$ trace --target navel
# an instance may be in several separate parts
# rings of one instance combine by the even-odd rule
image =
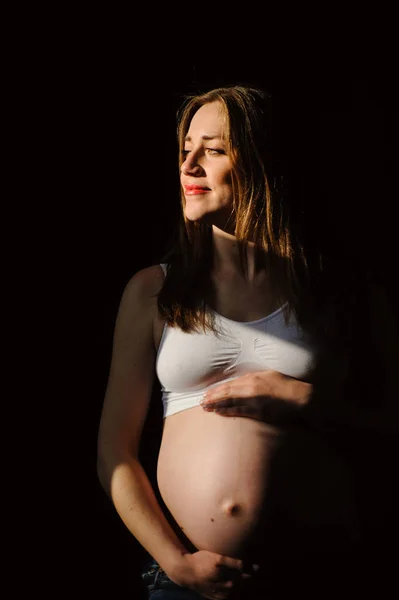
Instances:
[[[222,508],[223,513],[229,516],[236,516],[241,512],[242,508],[240,504],[233,502],[229,500],[224,502],[223,501]]]

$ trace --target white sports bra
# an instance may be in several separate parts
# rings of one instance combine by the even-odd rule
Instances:
[[[267,316],[255,321],[239,322],[226,318],[209,308],[215,319],[215,323],[220,334],[216,336],[212,331],[187,333],[176,327],[170,327],[165,323],[156,358],[156,373],[161,385],[164,418],[171,415],[198,405],[204,393],[208,388],[248,373],[263,370],[274,370],[295,378],[307,380],[313,371],[316,357],[316,349],[292,318],[287,326],[284,321],[283,306]],[[166,275],[166,264],[161,264],[162,267]]]

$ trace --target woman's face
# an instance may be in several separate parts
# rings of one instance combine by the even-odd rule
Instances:
[[[232,180],[232,162],[227,153],[228,145],[223,136],[224,122],[220,102],[213,102],[204,105],[197,110],[192,119],[186,136],[184,150],[184,161],[181,166],[181,174],[180,178],[185,198],[185,217],[191,221],[200,221],[211,224],[224,229],[231,214],[233,205]],[[232,219],[230,220],[230,229],[233,225]]]

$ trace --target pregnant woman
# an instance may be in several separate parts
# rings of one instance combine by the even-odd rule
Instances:
[[[282,195],[282,183],[272,137],[270,96],[261,90],[241,85],[233,85],[186,98],[178,116],[182,216],[179,238],[162,263],[138,271],[127,284],[121,300],[115,328],[112,360],[98,437],[99,479],[127,528],[154,560],[142,576],[154,598],[177,599],[256,597],[254,581],[266,595],[271,576],[270,565],[276,556],[294,563],[306,541],[327,522],[353,534],[354,514],[350,476],[345,466],[321,440],[316,443],[311,432],[301,434],[302,416],[314,392],[314,381],[329,339],[328,328],[318,327],[314,317],[322,303],[308,283],[322,263],[307,255],[288,199]],[[161,507],[138,458],[142,432],[148,411],[155,377],[161,384],[164,422],[157,471],[158,488],[167,510]],[[329,390],[333,398],[346,368],[332,351],[328,364]],[[310,488],[310,504],[300,496],[303,486]],[[311,466],[306,481],[300,471],[303,463]],[[297,431],[302,438],[295,447]],[[162,154],[151,158],[161,162]],[[295,534],[297,523],[304,524]],[[291,454],[283,448],[288,443]]]

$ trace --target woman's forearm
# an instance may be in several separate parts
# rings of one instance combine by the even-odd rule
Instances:
[[[159,564],[166,573],[173,570],[182,558],[188,551],[180,541],[171,527],[162,511],[145,471],[140,463],[136,458],[130,456],[118,461],[118,466],[111,468],[100,467],[98,472],[101,484],[110,497],[120,517],[128,529],[143,547]]]

